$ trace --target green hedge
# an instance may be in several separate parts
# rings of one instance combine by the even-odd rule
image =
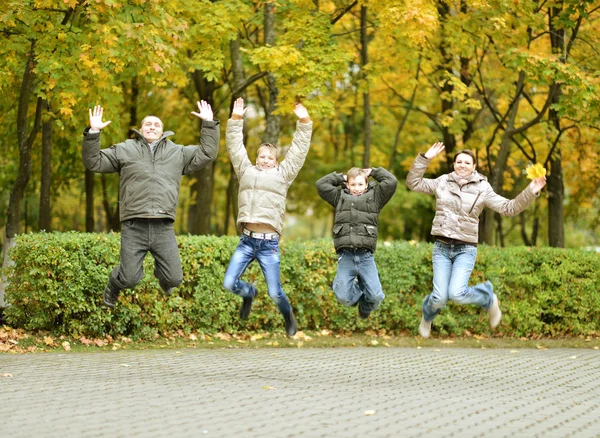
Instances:
[[[10,271],[6,299],[10,304],[5,313],[10,325],[31,330],[48,330],[58,334],[96,336],[125,335],[137,338],[150,338],[156,334],[174,330],[233,333],[242,330],[262,330],[283,332],[283,321],[267,294],[264,280],[257,264],[253,263],[245,274],[245,279],[256,282],[259,292],[249,320],[241,323],[236,316],[241,300],[221,287],[225,270],[238,241],[237,237],[178,236],[185,281],[168,299],[164,297],[153,274],[152,256],[145,260],[145,276],[135,289],[123,291],[115,310],[109,311],[102,304],[102,294],[111,268],[119,262],[119,234],[84,234],[71,232],[19,235],[12,255],[15,265]],[[488,279],[494,284],[504,315],[498,334],[511,337],[532,336],[556,337],[598,334],[600,318],[600,254],[582,251],[524,247],[498,248],[480,246],[478,258],[471,280],[472,284]],[[358,319],[356,308],[347,308],[337,303],[330,287],[335,274],[337,258],[330,239],[306,241],[283,241],[281,273],[283,286],[295,310],[300,330],[329,329],[336,331],[358,331],[386,329],[396,334],[415,335],[421,317],[420,304],[431,288],[431,244],[396,242],[379,245],[376,258],[386,298],[381,307],[367,320]],[[463,335],[465,329],[475,334],[490,334],[486,312],[476,307],[450,304],[433,323],[433,335]]]

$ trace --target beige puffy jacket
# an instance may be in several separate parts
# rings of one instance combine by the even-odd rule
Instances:
[[[406,182],[409,189],[424,193],[436,195],[436,212],[433,223],[431,234],[472,243],[477,243],[478,237],[479,216],[484,207],[488,207],[502,215],[513,216],[518,214],[534,201],[537,195],[528,185],[515,199],[509,200],[495,193],[485,177],[475,171],[473,180],[460,187],[451,174],[446,174],[434,179],[422,178],[431,160],[427,159],[423,154],[419,154],[416,159],[407,177]]]
[[[252,164],[243,143],[243,120],[236,120],[228,119],[226,134],[226,143],[231,162],[239,181],[238,210],[237,227],[240,232],[245,223],[255,223],[268,224],[280,234],[282,233],[287,191],[289,187],[298,174],[303,165],[310,146],[312,131],[312,122],[305,124],[297,122],[296,129],[291,145],[283,161],[273,169],[263,170]]]

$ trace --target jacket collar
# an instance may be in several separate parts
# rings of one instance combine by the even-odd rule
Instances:
[[[147,141],[138,130],[134,129],[131,130],[134,132],[134,139],[137,140],[143,141],[147,143]],[[167,131],[162,133],[162,136],[156,141],[161,141],[165,139],[170,136],[174,135],[174,131]]]
[[[468,184],[476,182],[486,181],[488,179],[483,175],[481,174],[474,170],[472,179]],[[458,186],[458,183],[454,177],[454,172],[452,172],[448,174],[448,181],[455,182]]]

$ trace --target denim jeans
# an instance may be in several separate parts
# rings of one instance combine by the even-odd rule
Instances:
[[[333,283],[333,289],[338,301],[347,306],[353,306],[358,304],[361,310],[367,313],[377,309],[383,300],[384,296],[372,250],[362,249],[355,250],[340,250],[338,257],[338,264],[336,276]]]
[[[158,280],[161,287],[165,290],[180,285],[183,279],[182,267],[172,220],[168,219],[142,219],[135,219],[127,220],[122,223],[120,256],[120,265],[113,269],[109,277],[108,286],[114,293],[126,288],[132,288],[143,278],[143,262],[147,252],[151,253],[155,260],[154,273]]]
[[[244,281],[239,279],[253,260],[257,260],[260,266],[266,281],[269,295],[276,305],[281,313],[285,315],[291,313],[291,307],[288,299],[281,285],[280,276],[280,263],[279,240],[274,240],[258,239],[242,235],[239,243],[233,255],[226,272],[223,285],[228,290],[242,297],[253,297],[257,294],[255,287]]]
[[[493,286],[489,281],[473,286],[468,286],[468,282],[476,260],[477,252],[477,247],[473,245],[461,244],[446,244],[437,240],[434,245],[432,257],[433,263],[433,292],[424,299],[422,307],[423,316],[426,321],[432,321],[446,305],[449,299],[458,304],[477,304],[487,310],[493,303]]]

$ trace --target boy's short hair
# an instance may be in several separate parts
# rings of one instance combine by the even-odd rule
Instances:
[[[366,183],[368,179],[368,178],[363,169],[356,167],[352,167],[347,173],[347,180],[353,179],[357,177],[358,176],[363,176],[365,180]]]
[[[269,143],[264,143],[260,145],[257,150],[257,154],[259,154],[261,149],[265,148],[267,149],[272,153],[276,160],[278,160],[278,151],[277,147]]]

